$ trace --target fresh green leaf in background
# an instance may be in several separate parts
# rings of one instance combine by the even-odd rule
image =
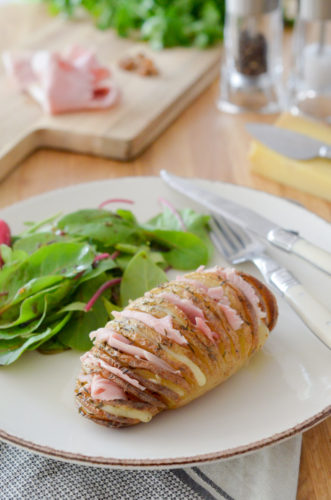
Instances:
[[[139,38],[148,41],[154,49],[178,46],[192,46],[204,48],[212,45],[222,40],[225,11],[225,0],[42,0],[47,3],[52,14],[64,13],[68,16],[74,16],[81,8],[89,13],[100,29],[114,28],[119,36],[126,37]]]

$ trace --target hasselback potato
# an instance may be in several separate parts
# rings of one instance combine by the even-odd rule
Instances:
[[[82,370],[77,379],[76,400],[81,414],[98,423],[115,427],[121,427],[150,421],[153,416],[165,409],[174,409],[190,402],[219,384],[238,370],[254,352],[260,349],[277,320],[278,309],[274,295],[256,278],[231,268],[215,267],[211,269],[200,268],[150,291],[140,298],[133,301],[121,312],[114,312],[115,319],[90,335],[94,342],[93,348],[81,357]]]

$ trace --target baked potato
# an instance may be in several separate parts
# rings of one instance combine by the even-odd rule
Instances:
[[[82,369],[77,379],[76,400],[81,414],[97,423],[115,427],[122,427],[150,421],[155,415],[166,409],[175,409],[187,404],[224,381],[242,367],[252,355],[262,347],[277,320],[278,311],[275,297],[267,287],[254,277],[231,268],[216,267],[209,269],[201,268],[151,290],[142,297],[133,301],[122,311],[113,313],[115,319],[90,334],[94,344],[91,350],[81,357]]]

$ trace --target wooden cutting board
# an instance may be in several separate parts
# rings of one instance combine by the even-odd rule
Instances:
[[[121,102],[115,108],[101,111],[91,111],[52,116],[45,115],[39,106],[29,96],[18,93],[1,69],[0,76],[0,179],[21,160],[38,147],[50,147],[103,156],[121,160],[129,160],[141,153],[180,113],[195,98],[217,77],[220,65],[220,47],[206,50],[179,48],[164,50],[157,52],[151,50],[148,45],[117,37],[112,31],[98,31],[90,21],[71,21],[55,18],[50,22],[45,14],[45,24],[40,20],[40,26],[35,32],[34,37],[23,43],[20,48],[62,50],[73,44],[78,44],[95,50],[101,62],[111,68],[113,76],[121,91]],[[119,68],[118,61],[122,56],[142,52],[151,57],[159,69],[160,75],[153,77],[142,77]]]

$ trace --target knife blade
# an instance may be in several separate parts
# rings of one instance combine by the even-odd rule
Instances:
[[[318,157],[331,159],[331,146],[301,133],[271,125],[256,123],[247,123],[246,126],[247,131],[256,139],[269,148],[286,157],[297,160],[306,160]]]
[[[200,187],[189,180],[177,176],[169,173],[165,170],[160,170],[160,177],[173,189],[215,213],[227,218],[239,225],[262,237],[273,245],[283,250],[294,254],[304,259],[326,273],[331,275],[331,253],[317,246],[301,237],[297,232],[285,229],[252,210],[247,207],[222,197],[206,189]]]

